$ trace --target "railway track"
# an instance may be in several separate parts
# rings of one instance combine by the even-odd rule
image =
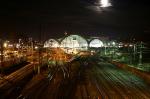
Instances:
[[[97,77],[96,79],[99,84],[98,85],[102,84],[104,86],[103,90],[108,96],[112,96],[110,98],[114,96],[115,96],[115,99],[134,99],[132,98],[137,99],[149,99],[150,97],[150,90],[148,90],[149,85],[148,87],[144,82],[143,83],[141,79],[128,72],[121,70],[115,67],[113,67],[109,64],[105,65],[100,65],[94,67],[96,68],[92,71],[96,71],[97,69],[98,74],[94,74],[96,75],[95,76],[97,75]],[[140,83],[137,83],[138,81]],[[131,80],[132,78],[132,82]],[[135,81],[136,83],[134,83]]]
[[[106,62],[102,62],[98,63],[95,61],[88,59],[88,62],[85,66],[84,61],[70,63],[68,66],[71,69],[65,69],[70,71],[68,72],[71,76],[64,76],[65,70],[59,69],[61,68],[56,68],[50,73],[47,72],[48,70],[42,72],[44,73],[35,79],[34,78],[23,88],[22,92],[18,98],[19,99],[24,99],[22,98],[31,99],[59,99],[63,98],[68,99],[150,99],[150,86],[148,85],[141,79],[131,73],[118,68]],[[23,74],[27,71],[30,72],[31,68],[34,68],[30,66],[28,68],[19,70],[23,73],[17,72],[15,72],[7,78],[13,80],[17,82],[17,78],[19,81],[24,76],[20,74],[24,73]],[[13,78],[13,75],[16,75],[16,78]],[[46,75],[44,74],[47,73]]]

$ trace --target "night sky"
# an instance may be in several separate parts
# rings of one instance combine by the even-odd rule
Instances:
[[[106,36],[117,39],[126,40],[131,39],[135,37],[138,40],[149,40],[150,26],[150,6],[147,0],[110,0],[113,6],[106,8],[100,8],[97,4],[98,0],[43,0],[39,1],[35,0],[24,0],[12,1],[4,0],[0,2],[0,37],[3,38],[14,39],[20,36],[26,36],[30,37],[31,35],[34,39],[38,39],[41,33],[42,40],[45,40],[49,38],[58,38],[64,36],[64,32],[66,31],[70,34],[79,34],[85,36]]]

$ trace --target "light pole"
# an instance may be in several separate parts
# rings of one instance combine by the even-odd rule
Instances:
[[[112,43],[113,51],[112,55],[112,59],[114,59],[115,51],[115,45],[117,44],[113,41]]]
[[[107,45],[105,43],[104,48],[104,54],[107,55]]]
[[[34,52],[33,40],[31,38],[31,51],[32,57],[32,61],[34,64],[33,53],[34,55],[33,50]]]

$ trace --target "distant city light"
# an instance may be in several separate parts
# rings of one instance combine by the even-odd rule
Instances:
[[[16,44],[16,48],[20,48],[20,44]]]
[[[128,45],[131,47],[133,47],[133,44]]]
[[[111,4],[109,0],[101,0],[100,3],[101,7],[107,7],[111,6]]]
[[[114,46],[117,44],[113,41],[112,44]]]
[[[120,48],[123,47],[123,44],[124,43],[120,42],[118,47]]]
[[[3,46],[6,48],[8,44],[5,42]]]
[[[9,44],[8,47],[13,47],[13,44]]]
[[[108,43],[108,46],[110,46],[110,43]]]
[[[36,47],[35,45],[35,49],[38,49],[37,45]]]
[[[129,45],[126,44],[123,46],[127,47]]]
[[[121,45],[117,46],[120,48],[124,46],[119,46]]]

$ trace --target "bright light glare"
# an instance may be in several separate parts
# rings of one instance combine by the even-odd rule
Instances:
[[[38,49],[37,45],[36,47],[35,45],[35,49]]]
[[[128,46],[133,47],[133,45],[131,44]]]
[[[20,48],[20,44],[16,44],[16,48]]]
[[[113,45],[117,44],[113,41],[112,44]]]
[[[107,7],[111,6],[111,2],[110,4],[109,0],[102,0],[100,1],[101,7]]]
[[[7,47],[7,43],[4,43],[3,47],[4,45],[5,49]]]

